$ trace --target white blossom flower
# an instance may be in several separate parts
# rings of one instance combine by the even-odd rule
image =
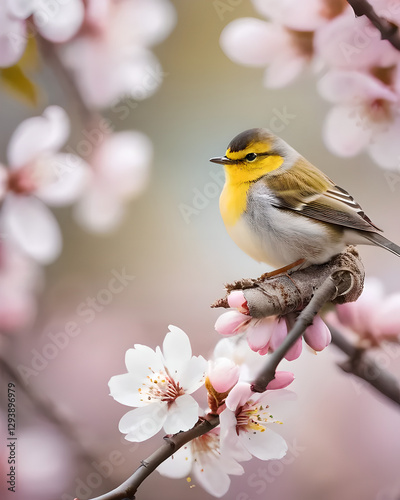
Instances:
[[[270,425],[283,423],[273,417],[271,405],[269,404],[281,396],[279,391],[267,391],[263,393],[252,393],[249,383],[239,382],[232,390],[226,400],[226,409],[220,413],[221,441],[221,452],[240,462],[249,460],[254,456],[262,460],[280,459],[284,457],[288,448],[286,442],[280,435],[269,429]]]
[[[182,330],[171,325],[163,343],[163,351],[158,347],[154,350],[144,345],[136,344],[133,349],[127,351],[125,360],[128,373],[112,377],[109,382],[111,396],[120,403],[137,408],[124,415],[120,421],[119,428],[121,432],[127,434],[126,439],[130,441],[141,442],[151,437],[163,428],[166,433],[171,434],[190,429],[198,421],[198,404],[190,394],[197,390],[204,382],[207,361],[201,356],[193,357],[189,338]]]
[[[57,152],[65,142],[69,134],[69,120],[64,110],[57,106],[50,106],[44,111],[42,116],[29,118],[21,123],[13,133],[7,148],[8,169],[2,168],[0,174],[2,185],[3,202],[0,219],[0,230],[6,234],[27,254],[44,265],[55,259],[61,251],[62,239],[58,224],[54,216],[44,203],[55,206],[65,205],[73,202],[80,194],[86,183],[88,168],[87,164],[79,157]]]
[[[180,449],[160,465],[158,466],[157,471],[162,475],[171,478],[183,478],[193,474],[195,480],[210,494],[216,497],[221,497],[227,493],[230,485],[230,479],[229,475],[240,475],[244,473],[244,469],[232,458],[228,456],[222,456],[220,450],[220,431],[218,427],[209,432],[191,441]]]

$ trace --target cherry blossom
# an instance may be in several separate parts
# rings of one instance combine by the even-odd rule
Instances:
[[[119,424],[120,432],[127,434],[126,439],[130,441],[141,442],[153,436],[163,427],[166,433],[171,434],[190,429],[198,421],[198,404],[190,394],[203,385],[207,363],[202,356],[192,357],[192,352],[188,336],[180,329],[171,325],[163,343],[163,352],[158,346],[155,350],[140,344],[136,344],[133,349],[127,351],[125,360],[128,373],[112,377],[109,382],[110,394],[117,401],[125,405],[137,407],[123,416]]]
[[[9,142],[7,151],[8,165],[7,171],[2,169],[3,203],[0,219],[0,229],[26,253],[42,264],[51,263],[61,252],[62,240],[58,224],[54,216],[44,203],[55,206],[70,204],[79,196],[86,183],[88,165],[79,157],[57,152],[65,142],[69,134],[69,120],[64,110],[57,106],[50,106],[44,111],[42,116],[29,118],[21,123],[14,132]]]
[[[158,467],[157,471],[164,476],[172,478],[183,478],[192,474],[197,483],[199,484],[211,495],[219,498],[226,494],[230,486],[230,480],[229,475],[240,475],[244,473],[244,468],[228,455],[221,455],[220,446],[220,428],[215,428],[209,432],[191,441],[175,453]]]
[[[226,399],[226,409],[220,414],[221,440],[221,452],[240,462],[250,460],[253,456],[263,460],[279,459],[284,457],[288,448],[286,442],[281,436],[270,429],[270,425],[282,423],[273,416],[270,404],[279,399],[283,396],[277,392],[253,393],[249,384],[240,382],[234,387]]]
[[[248,314],[239,311],[249,311],[242,291],[235,291],[233,297],[228,299],[229,305],[236,305],[238,309],[232,309],[222,314],[217,320],[215,324],[215,329],[221,334],[225,336],[230,336],[239,334],[245,332],[248,344],[251,349],[263,355],[273,351],[282,344],[288,332],[295,322],[296,314],[292,313],[282,317],[273,316],[259,319],[253,318]],[[312,325],[307,328],[304,337],[307,344],[316,351],[321,351],[331,342],[331,335],[328,328],[319,316],[316,316]],[[302,351],[302,341],[301,336],[292,347],[286,353],[285,358],[290,361],[298,358]]]
[[[209,361],[209,365],[207,373],[207,376],[211,385],[219,393],[224,393],[232,389],[233,386],[239,381],[240,369],[231,359],[225,357],[221,357]]]
[[[398,342],[400,333],[400,293],[386,295],[382,284],[378,279],[370,278],[366,280],[363,292],[357,301],[336,306],[335,312],[327,315],[327,321],[349,332],[358,337],[360,344],[366,346],[376,346],[386,340]]]
[[[10,13],[18,19],[25,20],[31,16],[35,27],[40,34],[49,41],[59,43],[67,41],[75,35],[81,27],[85,12],[83,0],[74,0],[51,2],[44,0],[5,0]]]
[[[86,104],[91,107],[100,108],[108,107],[127,97],[141,100],[153,94],[162,82],[163,75],[159,62],[149,48],[165,39],[175,25],[175,12],[169,0],[121,0],[117,1],[101,2],[100,12],[96,14],[92,2],[89,3],[89,9],[84,28],[78,36],[60,48],[60,55],[66,67],[72,71],[78,88]]]
[[[138,131],[125,131],[106,135],[94,150],[88,161],[92,168],[92,174],[84,193],[74,208],[77,221],[82,224],[85,228],[95,232],[106,232],[111,230],[121,221],[125,207],[128,201],[142,192],[147,183],[149,175],[149,167],[152,160],[152,145],[148,137]]]
[[[40,287],[42,282],[42,275],[39,266],[33,261],[20,252],[8,242],[7,235],[0,235],[3,238],[0,242],[0,331],[5,332],[16,332],[31,325],[36,315],[36,305],[35,294]]]

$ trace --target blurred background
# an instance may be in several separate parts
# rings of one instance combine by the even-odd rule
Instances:
[[[99,236],[84,230],[73,220],[70,207],[54,209],[64,240],[61,256],[44,270],[36,320],[32,326],[1,339],[2,356],[13,368],[32,367],[26,382],[31,398],[17,386],[17,492],[2,491],[6,498],[37,500],[88,498],[100,495],[124,481],[142,461],[160,445],[161,435],[141,444],[126,442],[118,430],[118,421],[128,409],[110,398],[107,384],[111,376],[125,372],[124,355],[136,342],[154,347],[161,344],[170,323],[180,327],[190,336],[194,354],[209,357],[219,337],[213,326],[220,312],[208,306],[224,294],[223,284],[244,277],[255,277],[269,269],[256,263],[238,249],[226,234],[217,205],[222,183],[220,169],[208,159],[223,154],[229,141],[238,133],[250,127],[276,127],[281,136],[356,198],[371,218],[394,241],[400,244],[400,184],[390,186],[384,172],[364,154],[351,159],[340,159],[327,152],[321,137],[321,126],[329,105],[316,94],[315,79],[311,73],[285,89],[269,90],[262,87],[262,70],[236,65],[225,56],[218,43],[222,29],[235,18],[257,15],[249,2],[224,2],[230,7],[220,16],[213,1],[174,0],[178,24],[167,39],[153,49],[163,68],[163,83],[153,96],[127,107],[127,114],[111,110],[103,113],[116,131],[130,129],[143,131],[153,142],[154,154],[148,185],[140,196],[130,202],[121,224],[113,232]],[[226,497],[238,500],[368,499],[385,500],[400,498],[398,467],[400,459],[399,410],[359,380],[343,373],[335,364],[343,358],[333,345],[316,356],[309,351],[290,365],[297,378],[292,386],[298,397],[278,416],[285,423],[279,429],[290,446],[284,461],[262,462],[256,459],[244,464],[247,474],[232,478],[232,485]],[[7,144],[16,126],[27,117],[41,114],[47,104],[58,104],[67,110],[73,126],[68,144],[74,149],[81,139],[83,126],[77,104],[45,60],[35,82],[44,90],[39,106],[32,108],[12,98],[4,89],[0,94],[1,123],[0,162],[4,163]],[[164,500],[183,498],[202,499],[211,498],[201,487],[183,480],[171,480],[154,473],[141,487],[136,498],[151,499],[161,494]],[[379,277],[388,291],[398,291],[399,261],[395,256],[376,248],[360,248],[367,275]],[[102,292],[116,273],[125,273],[133,278],[87,323],[77,308]],[[40,356],[57,333],[65,331],[71,321],[78,325],[77,334],[47,359]],[[382,358],[387,368],[400,374],[398,354]],[[3,404],[10,375],[3,372],[1,388]],[[3,439],[0,468],[6,469],[5,443]],[[197,392],[200,405],[206,406],[205,393]],[[117,456],[116,465],[107,466]],[[64,423],[54,422],[59,416]]]

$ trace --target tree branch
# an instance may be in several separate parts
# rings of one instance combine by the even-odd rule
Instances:
[[[262,280],[258,279],[244,279],[225,286],[227,293],[226,297],[216,301],[211,307],[230,307],[227,300],[227,295],[234,290],[242,290],[249,308],[249,314],[255,318],[261,318],[273,315],[285,315],[291,312],[302,310],[311,300],[315,292],[328,277],[340,273],[343,280],[341,287],[341,293],[335,298],[334,303],[343,303],[357,300],[362,291],[364,282],[364,269],[358,253],[355,247],[349,246],[345,251],[334,257],[326,264],[310,266],[303,270],[295,271],[289,276],[285,274],[269,279]]]
[[[347,355],[349,359],[342,363],[338,364],[341,369],[347,373],[350,373],[364,380],[382,394],[400,406],[400,382],[390,373],[382,368],[368,355],[366,351],[355,346],[351,343],[334,327],[328,325],[332,335],[332,343],[343,352]]]
[[[163,445],[145,460],[142,461],[140,466],[136,470],[125,482],[113,490],[95,498],[92,500],[113,500],[134,499],[136,491],[143,481],[163,462],[188,442],[208,432],[219,425],[219,415],[208,415],[207,417],[200,419],[194,427],[187,431],[179,433],[173,436],[168,436],[164,437],[165,441]]]
[[[384,18],[377,15],[372,6],[365,0],[347,0],[353,9],[356,16],[366,16],[376,28],[380,31],[382,40],[387,40],[398,50],[400,50],[400,35],[398,26]]]

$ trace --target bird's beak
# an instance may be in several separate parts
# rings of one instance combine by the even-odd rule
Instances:
[[[212,158],[208,161],[219,164],[226,165],[233,163],[233,160],[225,156],[221,157],[218,157]]]

